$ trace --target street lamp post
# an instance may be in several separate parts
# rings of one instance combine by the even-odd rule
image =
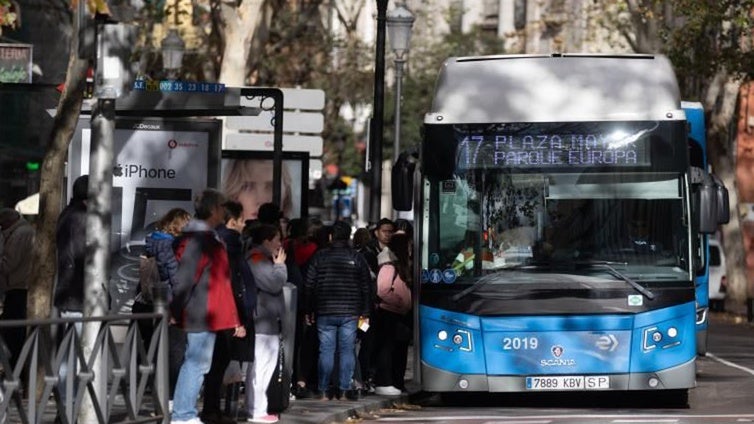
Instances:
[[[407,9],[403,3],[399,3],[387,16],[387,27],[391,48],[395,54],[395,116],[394,151],[393,158],[395,163],[397,161],[400,151],[401,106],[403,70],[405,62],[404,56],[409,50],[412,26],[415,19],[411,11]]]
[[[163,62],[163,67],[168,74],[168,79],[173,80],[177,79],[179,72],[180,71],[185,50],[185,43],[178,33],[177,29],[172,28],[163,40],[161,46]]]
[[[374,83],[374,94],[373,117],[370,123],[369,158],[368,164],[371,177],[371,183],[369,209],[369,221],[376,224],[381,216],[382,151],[384,112],[384,84],[385,62],[384,54],[385,46],[385,25],[388,0],[376,0],[377,6],[377,24]]]

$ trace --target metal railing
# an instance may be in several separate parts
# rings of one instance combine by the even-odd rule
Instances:
[[[0,379],[0,424],[23,423],[76,423],[83,405],[91,405],[98,423],[120,423],[169,422],[168,402],[167,313],[162,312],[96,317],[0,321],[0,365],[4,374]],[[10,351],[1,329],[26,327],[26,336],[17,361],[11,365]],[[87,357],[82,346],[81,326],[98,325],[93,349]],[[153,323],[155,329],[146,345],[138,325],[140,321]],[[87,392],[91,401],[85,402]]]

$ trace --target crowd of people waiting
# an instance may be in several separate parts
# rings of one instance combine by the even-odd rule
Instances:
[[[242,204],[228,199],[218,190],[206,189],[195,200],[194,214],[182,209],[170,210],[147,236],[133,312],[152,312],[155,295],[165,296],[169,307],[169,375],[171,423],[230,423],[240,418],[226,407],[243,389],[245,409],[239,417],[251,422],[272,423],[278,421],[281,407],[268,389],[281,363],[283,322],[286,312],[283,293],[285,284],[296,286],[298,295],[295,320],[292,384],[284,389],[286,399],[354,400],[372,393],[393,397],[405,391],[404,378],[411,335],[412,231],[409,221],[382,219],[372,228],[360,228],[352,235],[352,226],[339,220],[328,226],[318,219],[288,219],[274,203],[261,204],[254,220],[248,220]],[[58,275],[53,304],[62,317],[82,317],[83,304],[87,176],[75,180],[71,202],[60,215],[57,233]],[[20,272],[14,255],[20,245],[33,243],[33,228],[18,214],[4,209],[0,215],[2,229],[0,287],[5,290],[6,306],[2,319],[24,318],[26,311],[17,311],[14,305],[26,305],[25,297],[9,304],[6,300],[26,294],[15,287]],[[148,348],[154,329],[148,321],[138,322],[143,342]],[[3,334],[5,340],[24,342],[21,335]],[[9,346],[15,359],[21,344]],[[224,396],[226,409],[220,408]],[[200,395],[202,411],[198,411]]]

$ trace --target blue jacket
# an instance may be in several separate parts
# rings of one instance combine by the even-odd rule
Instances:
[[[172,298],[172,290],[176,283],[176,275],[178,268],[178,262],[175,256],[175,252],[174,247],[175,237],[171,234],[159,231],[155,231],[146,236],[145,242],[145,250],[148,255],[155,257],[161,281],[167,283],[168,287],[168,303]]]

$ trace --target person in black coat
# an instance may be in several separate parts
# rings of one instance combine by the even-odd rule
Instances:
[[[54,293],[54,305],[64,317],[68,314],[81,316],[83,312],[84,282],[84,269],[86,250],[86,223],[87,205],[88,175],[84,175],[77,178],[73,185],[71,200],[59,216],[56,234],[57,260],[57,270],[58,278]]]
[[[220,408],[224,376],[227,367],[232,360],[243,362],[254,362],[254,343],[255,337],[253,312],[256,306],[256,288],[253,276],[245,259],[241,236],[244,225],[243,208],[239,202],[229,201],[223,204],[226,212],[226,223],[215,229],[226,245],[230,268],[232,287],[239,318],[246,331],[246,336],[242,338],[233,337],[233,330],[217,331],[211,367],[205,378],[203,393],[203,407],[201,418],[204,423],[211,424],[222,424],[236,422],[233,418],[223,415]],[[226,403],[231,400],[227,398]]]
[[[77,178],[73,184],[71,200],[58,217],[58,223],[56,231],[57,265],[57,281],[54,292],[53,303],[62,318],[83,318],[84,280],[84,272],[86,252],[86,225],[88,186],[88,175],[84,175]],[[76,375],[76,370],[67,370],[67,355],[58,372],[61,395],[64,399],[66,395],[66,381],[69,376]],[[65,333],[65,327],[61,327],[58,331],[58,337],[62,338]],[[81,324],[75,324],[76,333],[81,333]],[[74,386],[77,384],[74,378]]]
[[[348,399],[352,399],[354,394],[351,385],[355,364],[355,342],[358,322],[368,323],[372,301],[371,280],[368,265],[363,256],[351,247],[349,243],[351,227],[347,224],[339,220],[332,225],[331,245],[316,252],[309,262],[305,284],[305,308],[309,322],[316,322],[319,337],[320,349],[318,372],[318,384],[319,396],[324,399],[335,362],[335,355],[337,350],[339,365],[337,388]]]

